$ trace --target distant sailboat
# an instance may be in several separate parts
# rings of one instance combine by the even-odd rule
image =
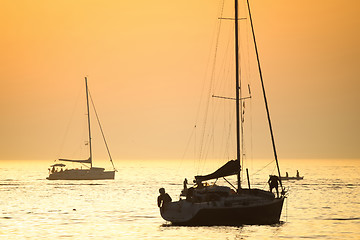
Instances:
[[[89,149],[89,158],[84,160],[70,159],[58,159],[59,161],[68,162],[78,163],[84,165],[85,167],[84,169],[80,168],[70,169],[63,169],[67,166],[65,164],[61,163],[54,164],[50,166],[48,180],[93,180],[110,179],[114,179],[115,175],[115,168],[110,154],[109,149],[104,136],[101,126],[100,127],[106,147],[108,151],[109,157],[114,169],[114,170],[110,171],[105,171],[105,168],[93,167],[92,145],[90,120],[89,101],[89,92],[87,82],[87,78],[85,77],[86,94],[87,106],[88,132],[88,137],[89,137],[88,141]],[[97,118],[98,122],[100,120]]]
[[[244,99],[240,97],[241,95],[239,67],[238,32],[238,1],[235,0],[235,40],[235,56],[236,84],[235,88],[236,94],[236,140],[237,138],[236,149],[237,155],[235,160],[231,160],[214,172],[210,174],[201,176],[195,176],[196,185],[194,187],[186,188],[187,179],[184,183],[184,188],[179,201],[170,202],[165,194],[164,189],[160,189],[160,194],[158,201],[161,217],[175,225],[230,225],[253,224],[273,224],[279,222],[285,197],[285,192],[280,179],[279,180],[280,173],[269,113],[259,60],[258,64],[265,105],[267,113],[268,121],[275,158],[278,172],[278,176],[274,176],[276,183],[274,181],[277,190],[277,182],[280,182],[280,192],[276,197],[272,192],[264,190],[250,188],[250,183],[247,189],[241,187],[240,180],[241,164],[240,166],[241,152],[241,137],[243,113],[240,108]],[[231,188],[227,186],[211,185],[204,181],[214,179],[224,178],[232,175],[237,175],[237,187],[235,191]],[[248,4],[248,8],[256,52],[258,57],[255,38],[252,23],[250,9]],[[271,181],[268,182],[271,186]]]

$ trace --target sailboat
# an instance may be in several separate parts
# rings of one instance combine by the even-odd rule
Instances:
[[[274,156],[277,168],[277,175],[271,175],[275,178],[276,190],[280,183],[280,191],[278,191],[276,196],[270,191],[261,189],[251,188],[248,174],[248,188],[242,188],[241,183],[241,146],[243,112],[241,109],[243,99],[241,94],[239,64],[238,27],[239,16],[238,9],[238,0],[235,0],[235,14],[234,18],[235,24],[235,78],[236,82],[235,86],[236,96],[236,159],[228,161],[227,163],[211,174],[195,176],[194,183],[197,183],[193,187],[187,188],[184,181],[184,190],[183,190],[178,201],[170,201],[168,200],[158,204],[160,208],[160,213],[163,219],[170,222],[174,225],[196,226],[201,225],[233,225],[237,226],[245,224],[253,224],[257,225],[274,224],[279,223],[285,197],[285,190],[282,185],[279,165],[275,145],[270,117],[257,48],[251,15],[249,2],[247,0],[247,8],[249,16],[254,43],[262,89],[267,116]],[[214,184],[209,184],[207,181],[214,179],[220,179],[237,174],[237,186],[233,188]],[[160,194],[159,199],[162,199]]]
[[[105,145],[107,149],[109,157],[113,167],[113,170],[105,171],[105,168],[97,167],[93,167],[92,141],[91,134],[90,114],[89,105],[89,93],[87,81],[87,77],[85,77],[86,98],[87,102],[87,110],[88,132],[88,141],[87,145],[89,145],[89,158],[81,160],[75,159],[58,159],[59,161],[64,162],[69,162],[81,164],[81,167],[82,168],[67,169],[65,164],[61,163],[57,163],[50,166],[48,180],[93,180],[114,179],[116,170],[114,166],[108,146],[101,126],[95,109],[95,113],[98,121]]]

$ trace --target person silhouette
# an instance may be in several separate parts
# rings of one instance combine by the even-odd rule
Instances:
[[[186,196],[187,194],[188,189],[187,186],[188,182],[186,178],[185,177],[183,184],[183,189],[181,194],[182,196]]]
[[[270,187],[270,191],[272,194],[272,189],[274,188],[276,189],[277,197],[279,197],[278,183],[279,179],[278,176],[274,175],[270,175],[270,177],[268,181],[269,187]]]
[[[157,199],[157,203],[159,208],[161,209],[168,203],[172,201],[171,197],[166,193],[164,188],[160,188],[159,191],[160,194]]]

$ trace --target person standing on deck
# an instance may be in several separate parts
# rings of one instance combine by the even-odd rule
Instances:
[[[277,197],[279,197],[278,184],[279,179],[278,176],[274,175],[270,175],[270,177],[268,181],[269,187],[270,187],[270,191],[272,194],[272,189],[274,188],[276,189]]]

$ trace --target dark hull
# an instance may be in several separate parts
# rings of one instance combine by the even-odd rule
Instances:
[[[270,203],[265,205],[249,207],[238,207],[216,208],[211,208],[201,209],[193,218],[188,221],[184,222],[173,222],[172,225],[197,226],[207,226],[209,225],[224,226],[228,225],[233,226],[246,225],[244,224],[253,225],[267,225],[279,223],[283,205],[284,197],[279,199],[275,199]]]
[[[301,176],[303,177],[298,176],[300,177],[281,177],[281,180],[301,180],[305,177]]]
[[[50,180],[99,180],[114,179],[115,177],[115,171],[106,171],[92,170],[74,169],[72,170],[66,170],[61,172],[57,172],[51,173],[47,179]]]

